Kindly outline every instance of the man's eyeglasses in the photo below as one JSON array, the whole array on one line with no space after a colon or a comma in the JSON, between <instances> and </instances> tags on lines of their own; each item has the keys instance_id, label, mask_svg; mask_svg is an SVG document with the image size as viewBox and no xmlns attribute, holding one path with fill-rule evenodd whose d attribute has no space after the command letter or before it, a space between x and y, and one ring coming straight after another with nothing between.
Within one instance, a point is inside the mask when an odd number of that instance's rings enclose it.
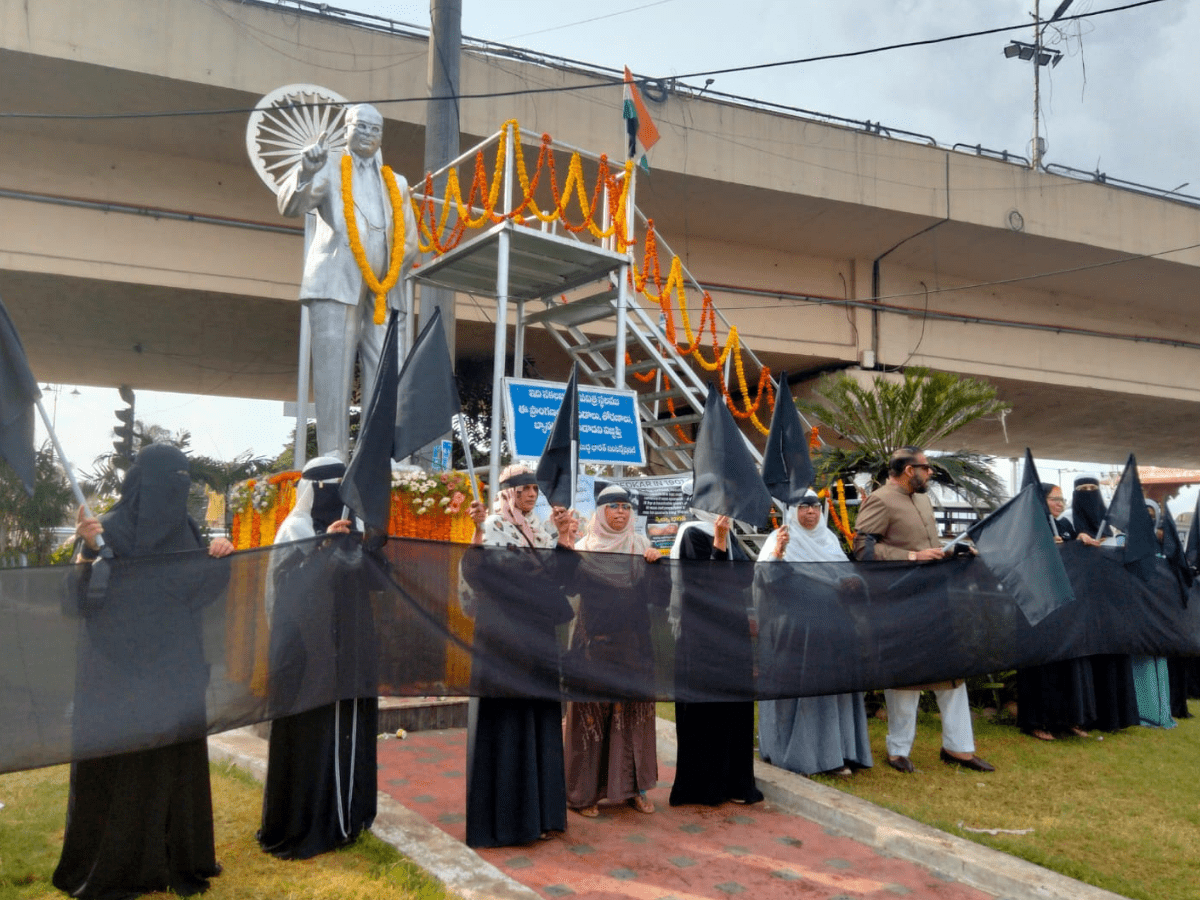
<instances>
[{"instance_id":1,"label":"man's eyeglasses","mask_svg":"<svg viewBox=\"0 0 1200 900\"><path fill-rule=\"evenodd\" d=\"M928 472L933 472L933 467L928 464L912 464L913 469L922 469Z\"/></svg>"}]
</instances>

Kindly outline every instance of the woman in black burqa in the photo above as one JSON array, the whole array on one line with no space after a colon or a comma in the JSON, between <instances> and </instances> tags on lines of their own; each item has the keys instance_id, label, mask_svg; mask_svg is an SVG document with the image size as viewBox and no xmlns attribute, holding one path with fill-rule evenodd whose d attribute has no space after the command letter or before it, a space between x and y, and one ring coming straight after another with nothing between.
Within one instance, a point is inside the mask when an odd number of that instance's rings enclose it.
<instances>
[{"instance_id":1,"label":"woman in black burqa","mask_svg":"<svg viewBox=\"0 0 1200 900\"><path fill-rule=\"evenodd\" d=\"M690 699L693 694L752 692L754 662L746 595L741 590L713 591L714 563L697 565L676 567L672 574L678 581L678 635L676 645L676 727L678 752L675 777L669 799L670 805L700 804L716 806L730 800L739 803L755 803L764 799L754 780L754 702L750 700L726 700L699 702ZM714 520L684 523L670 554L679 560L714 561L723 568L732 560L748 560L731 533L731 520L725 515ZM752 579L753 567L744 566L746 588ZM726 572L725 584L732 583L733 576Z\"/></svg>"},{"instance_id":2,"label":"woman in black burqa","mask_svg":"<svg viewBox=\"0 0 1200 900\"><path fill-rule=\"evenodd\" d=\"M201 609L218 597L228 578L228 567L198 562L195 552L206 547L185 506L190 484L187 457L175 447L159 443L142 449L126 476L118 503L99 520L80 514L77 527L83 560L96 559L98 533L116 558L98 563L111 571L106 591L87 596L88 581L99 576L89 565L80 590L81 625L72 729L77 761L72 764L63 852L52 879L55 886L75 897L113 900L166 889L181 895L203 892L220 869L215 858L206 735L205 695L208 679L201 624ZM207 549L209 556L224 557L234 550L228 539L218 538ZM132 743L154 748L87 758Z\"/></svg>"},{"instance_id":3,"label":"woman in black burqa","mask_svg":"<svg viewBox=\"0 0 1200 900\"><path fill-rule=\"evenodd\" d=\"M1129 654L1104 654L1090 656L1095 702L1095 727L1111 732L1139 724L1132 660ZM1072 522L1082 543L1093 547L1112 534L1111 528L1105 523L1106 507L1099 489L1099 479L1094 476L1080 476L1075 479L1071 506Z\"/></svg>"},{"instance_id":4,"label":"woman in black burqa","mask_svg":"<svg viewBox=\"0 0 1200 900\"><path fill-rule=\"evenodd\" d=\"M1017 671L1018 725L1021 730L1040 740L1048 741L1057 739L1054 732L1067 732L1079 737L1088 737L1087 730L1097 720L1096 701L1092 664L1088 657L1083 657L1040 665L1027 666ZM1060 544L1075 540L1078 532L1071 518L1064 515L1065 501L1060 485L1042 482L1041 486L1050 512L1050 522L1056 543Z\"/></svg>"}]
</instances>

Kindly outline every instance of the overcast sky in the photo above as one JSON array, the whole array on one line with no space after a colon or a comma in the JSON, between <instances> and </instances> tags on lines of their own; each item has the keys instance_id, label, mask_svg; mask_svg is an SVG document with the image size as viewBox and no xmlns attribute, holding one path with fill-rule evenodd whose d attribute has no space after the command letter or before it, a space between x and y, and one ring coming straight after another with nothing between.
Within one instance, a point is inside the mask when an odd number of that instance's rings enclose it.
<instances>
[{"instance_id":1,"label":"overcast sky","mask_svg":"<svg viewBox=\"0 0 1200 900\"><path fill-rule=\"evenodd\" d=\"M1005 58L1002 50L1011 39L1032 42L1033 0L742 0L653 0L602 5L545 0L463 0L463 33L612 68L628 65L639 77L668 77L850 52L1024 24L1018 31L853 57L714 76L712 89L929 135L946 147L960 142L1028 156L1032 134L1033 70L1031 62ZM1193 149L1200 141L1200 105L1193 87L1200 82L1200 57L1194 43L1200 32L1200 4L1179 0L1164 0L1130 9L1048 27L1045 44L1065 54L1059 66L1041 68L1043 136L1047 143L1046 161L1170 190L1186 182L1200 197L1200 175ZM429 3L400 0L344 0L341 5L427 27ZM1066 17L1125 6L1129 0L1073 0ZM1053 13L1060 0L1041 0L1043 20Z\"/></svg>"},{"instance_id":2,"label":"overcast sky","mask_svg":"<svg viewBox=\"0 0 1200 900\"><path fill-rule=\"evenodd\" d=\"M702 87L705 72L856 51L1021 24L1022 30L848 58L715 75L711 89L929 135L942 146L964 143L1028 156L1032 132L1033 72L1031 63L1003 57L1003 47L1012 39L1031 41L1033 0L748 0L656 0L597 4L556 0L463 0L463 34L617 69L627 64L639 77L682 77ZM1042 134L1048 144L1044 161L1200 197L1197 148L1200 144L1200 56L1193 45L1200 32L1200 3L1165 0L1047 28L1045 42L1065 55L1059 66L1042 68ZM272 457L283 447L292 426L279 403L141 393L137 417L171 429L188 428L194 451L227 459L247 450ZM81 468L110 447L113 409L121 405L114 390L81 387L77 397L67 385L57 398L60 428L68 454ZM330 4L429 27L429 0L342 0ZM1122 0L1074 0L1066 16L1098 12L1126 5ZM1051 16L1059 0L1043 0L1040 15Z\"/></svg>"}]
</instances>

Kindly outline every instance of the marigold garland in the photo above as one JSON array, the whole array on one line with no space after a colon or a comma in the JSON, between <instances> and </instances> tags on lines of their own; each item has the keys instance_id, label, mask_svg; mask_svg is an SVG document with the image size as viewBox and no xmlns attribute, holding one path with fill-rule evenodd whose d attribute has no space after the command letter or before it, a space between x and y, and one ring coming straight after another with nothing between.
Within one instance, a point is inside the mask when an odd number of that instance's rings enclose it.
<instances>
[{"instance_id":1,"label":"marigold garland","mask_svg":"<svg viewBox=\"0 0 1200 900\"><path fill-rule=\"evenodd\" d=\"M426 174L423 203L412 201L418 222L420 250L441 255L458 245L467 228L477 228L508 219L524 224L527 212L543 223L559 222L573 234L586 230L597 239L614 238L619 253L626 251L632 240L626 217L626 204L634 161L627 160L621 180L610 171L606 156L599 157L597 177L589 198L579 151L571 154L565 182L559 185L551 135L542 134L533 175L529 173L518 122L512 118L501 125L492 172L489 178L483 149L476 152L472 182L465 203L456 167L448 170L440 215L435 208L432 174ZM665 277L659 259L654 221L647 223L640 267L635 259L628 276L635 291L662 308L668 339L682 356L691 356L703 370L722 373L717 382L727 405L736 418L747 419L761 434L769 433L759 414L770 414L775 401L769 369L762 367L752 401L737 330L733 327L722 348L717 332L717 315L711 296L704 290L698 326L694 332L688 310L685 279L681 260L673 256ZM515 168L522 193L511 213L496 213L511 127ZM553 210L542 210L533 198L545 172L554 204ZM740 406L732 397L722 369L732 355L737 387L743 400ZM594 219L603 209L601 191L606 191L609 227L601 228ZM705 332L711 337L714 359L710 362L700 350ZM580 221L569 222L566 211L573 198L579 203ZM679 343L675 328L676 304L687 343ZM477 196L483 205L479 215L471 216ZM451 207L457 213L454 226L447 230ZM637 377L645 383L654 378L654 371Z\"/></svg>"},{"instance_id":2,"label":"marigold garland","mask_svg":"<svg viewBox=\"0 0 1200 900\"><path fill-rule=\"evenodd\" d=\"M837 495L837 505L836 510L833 503L829 503L829 515L839 533L849 547L853 547L855 536L855 532L849 528L849 516L845 496L845 486L843 480L838 479L835 484ZM832 495L830 488L819 491L819 496L823 499L830 499Z\"/></svg>"},{"instance_id":3,"label":"marigold garland","mask_svg":"<svg viewBox=\"0 0 1200 900\"><path fill-rule=\"evenodd\" d=\"M404 255L405 237L405 226L403 212L403 201L392 169L384 164L381 169L383 181L387 189L392 209L393 229L388 271L382 283L378 280L367 259L358 229L354 208L352 184L352 173L353 167L351 155L347 153L341 159L341 188L344 217L350 249L366 284L375 296L374 324L383 325L386 318L386 300L388 292L397 284Z\"/></svg>"}]
</instances>

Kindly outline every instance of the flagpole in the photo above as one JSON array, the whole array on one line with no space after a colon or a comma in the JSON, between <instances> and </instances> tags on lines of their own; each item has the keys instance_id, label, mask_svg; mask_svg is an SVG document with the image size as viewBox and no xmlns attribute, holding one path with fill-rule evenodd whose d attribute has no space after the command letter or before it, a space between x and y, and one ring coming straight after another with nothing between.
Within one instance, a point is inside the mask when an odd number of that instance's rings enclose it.
<instances>
[{"instance_id":1,"label":"flagpole","mask_svg":"<svg viewBox=\"0 0 1200 900\"><path fill-rule=\"evenodd\" d=\"M45 409L39 396L34 401L40 414L56 453L61 463L73 493L88 518L94 518L94 514L90 508L74 475L72 466L65 456L61 445L54 430L52 422ZM97 546L102 549L105 545L102 536L98 534L95 539Z\"/></svg>"},{"instance_id":2,"label":"flagpole","mask_svg":"<svg viewBox=\"0 0 1200 900\"><path fill-rule=\"evenodd\" d=\"M578 467L578 440L572 437L571 444L571 466L570 485L571 491L570 500L568 504L568 509L573 507L577 497Z\"/></svg>"},{"instance_id":3,"label":"flagpole","mask_svg":"<svg viewBox=\"0 0 1200 900\"><path fill-rule=\"evenodd\" d=\"M458 417L458 427L460 440L463 446L465 459L474 498L476 502L482 502L474 469L471 445L470 445L466 429L464 417L460 414Z\"/></svg>"}]
</instances>

